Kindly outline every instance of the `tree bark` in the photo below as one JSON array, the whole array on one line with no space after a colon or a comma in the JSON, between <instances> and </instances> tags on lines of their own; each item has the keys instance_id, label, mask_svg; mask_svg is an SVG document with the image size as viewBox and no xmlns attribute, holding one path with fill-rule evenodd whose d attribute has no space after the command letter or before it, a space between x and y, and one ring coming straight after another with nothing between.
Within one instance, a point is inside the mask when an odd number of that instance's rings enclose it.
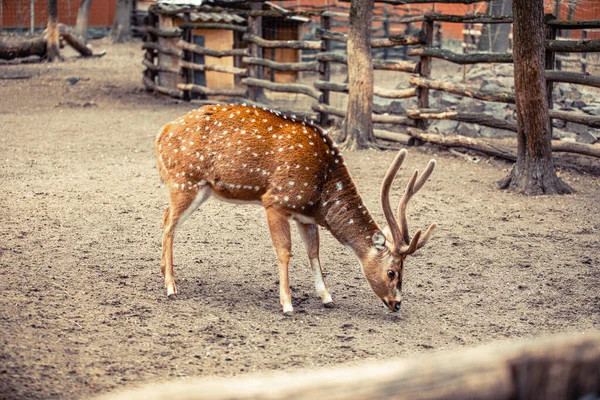
<instances>
[{"instance_id":1,"label":"tree bark","mask_svg":"<svg viewBox=\"0 0 600 400\"><path fill-rule=\"evenodd\" d=\"M518 148L516 163L508 177L497 184L502 189L510 189L528 195L572 193L572 189L558 178L555 171L551 147L551 130L545 80L545 52L544 7L543 0L513 0L514 32L514 49L513 47Z\"/></svg>"},{"instance_id":2,"label":"tree bark","mask_svg":"<svg viewBox=\"0 0 600 400\"><path fill-rule=\"evenodd\" d=\"M130 39L131 35L131 17L133 2L133 0L117 0L117 5L115 17L110 33L110 37L113 43L122 43Z\"/></svg>"},{"instance_id":3,"label":"tree bark","mask_svg":"<svg viewBox=\"0 0 600 400\"><path fill-rule=\"evenodd\" d=\"M92 4L92 0L82 0L78 12L76 22L75 30L75 34L79 36L84 44L87 43L87 33L89 12Z\"/></svg>"},{"instance_id":4,"label":"tree bark","mask_svg":"<svg viewBox=\"0 0 600 400\"><path fill-rule=\"evenodd\" d=\"M372 111L374 76L373 78L373 65L371 51L371 22L373 10L373 0L352 0L350 8L348 42L347 42L349 89L348 108L342 129L344 141L343 147L350 149L362 149L370 147L370 144L375 142L371 117Z\"/></svg>"},{"instance_id":5,"label":"tree bark","mask_svg":"<svg viewBox=\"0 0 600 400\"><path fill-rule=\"evenodd\" d=\"M59 38L58 15L58 11L57 0L48 0L48 20L46 36L47 38L47 49L46 56L47 60L51 62L57 60L61 60L59 48Z\"/></svg>"}]
</instances>

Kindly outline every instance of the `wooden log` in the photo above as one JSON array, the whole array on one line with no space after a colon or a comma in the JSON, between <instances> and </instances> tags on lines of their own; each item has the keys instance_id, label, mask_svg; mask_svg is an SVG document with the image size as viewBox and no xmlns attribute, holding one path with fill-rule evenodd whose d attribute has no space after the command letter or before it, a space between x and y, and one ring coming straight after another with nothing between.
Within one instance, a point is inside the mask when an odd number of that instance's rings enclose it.
<instances>
[{"instance_id":1,"label":"wooden log","mask_svg":"<svg viewBox=\"0 0 600 400\"><path fill-rule=\"evenodd\" d=\"M178 48L196 53L196 54L205 55L218 58L232 56L244 56L248 54L246 49L232 49L219 51L206 48L206 47L201 46L186 42L187 41L180 40L177 44Z\"/></svg>"},{"instance_id":2,"label":"wooden log","mask_svg":"<svg viewBox=\"0 0 600 400\"><path fill-rule=\"evenodd\" d=\"M407 134L403 133L388 131L389 130L374 129L374 135L376 138L396 142L410 146L414 145L416 139Z\"/></svg>"},{"instance_id":3,"label":"wooden log","mask_svg":"<svg viewBox=\"0 0 600 400\"><path fill-rule=\"evenodd\" d=\"M227 73L239 76L247 76L247 70L243 68L239 68L235 67L220 65L198 64L192 62L184 61L180 61L180 66L191 70L204 71L214 71L218 72Z\"/></svg>"},{"instance_id":4,"label":"wooden log","mask_svg":"<svg viewBox=\"0 0 600 400\"><path fill-rule=\"evenodd\" d=\"M507 53L484 53L458 54L445 49L429 48L412 48L408 50L408 56L428 56L446 60L454 63L463 65L466 64L489 63L512 63L513 59L512 55Z\"/></svg>"},{"instance_id":5,"label":"wooden log","mask_svg":"<svg viewBox=\"0 0 600 400\"><path fill-rule=\"evenodd\" d=\"M410 15L398 18L386 18L390 23L398 24L402 24L418 22L425 20L425 16L421 14L416 15ZM336 18L340 18L347 21L349 17L349 13L344 13L332 11L325 11L320 15L327 17ZM383 21L384 18L380 18L374 17L373 20L378 21ZM342 25L347 27L347 24Z\"/></svg>"},{"instance_id":6,"label":"wooden log","mask_svg":"<svg viewBox=\"0 0 600 400\"><path fill-rule=\"evenodd\" d=\"M149 70L155 73L160 72L167 72L179 74L180 70L178 69L161 66L155 64L146 59L142 59L142 64Z\"/></svg>"},{"instance_id":7,"label":"wooden log","mask_svg":"<svg viewBox=\"0 0 600 400\"><path fill-rule=\"evenodd\" d=\"M273 91L279 92L298 93L307 95L313 98L318 100L321 95L321 93L313 87L304 84L292 83L277 83L262 79L250 78L244 78L241 82L246 85L250 87L256 87Z\"/></svg>"},{"instance_id":8,"label":"wooden log","mask_svg":"<svg viewBox=\"0 0 600 400\"><path fill-rule=\"evenodd\" d=\"M142 45L142 49L149 50L154 50L160 53L161 53L178 57L182 57L182 52L176 49L162 46L157 43L151 42L144 42Z\"/></svg>"},{"instance_id":9,"label":"wooden log","mask_svg":"<svg viewBox=\"0 0 600 400\"><path fill-rule=\"evenodd\" d=\"M417 71L419 64L415 62L407 61L396 61L373 59L373 68L376 70L386 70L404 72L414 73ZM335 52L326 52L317 54L316 59L322 62L337 62L347 64L347 58L346 54Z\"/></svg>"},{"instance_id":10,"label":"wooden log","mask_svg":"<svg viewBox=\"0 0 600 400\"><path fill-rule=\"evenodd\" d=\"M581 124L586 125L593 128L600 128L600 116L596 116L587 114L581 112L558 110L554 110L550 109L549 112L549 117L562 120Z\"/></svg>"},{"instance_id":11,"label":"wooden log","mask_svg":"<svg viewBox=\"0 0 600 400\"><path fill-rule=\"evenodd\" d=\"M563 20L554 19L546 21L546 25L550 25L562 30L563 29L600 29L600 20Z\"/></svg>"},{"instance_id":12,"label":"wooden log","mask_svg":"<svg viewBox=\"0 0 600 400\"><path fill-rule=\"evenodd\" d=\"M397 125L414 126L414 121L408 118L400 116L388 115L372 114L372 123L388 124ZM345 118L346 114L346 110L339 108L322 104L313 104L312 107L313 111L322 112L340 117L341 118Z\"/></svg>"},{"instance_id":13,"label":"wooden log","mask_svg":"<svg viewBox=\"0 0 600 400\"><path fill-rule=\"evenodd\" d=\"M297 371L285 373L254 374L229 378L203 378L192 380L169 382L105 395L96 400L155 400L168 398L193 400L260 399L278 400L289 399L299 400L316 399L356 400L413 399L429 400L456 399L472 400L476 399L523 400L582 398L587 394L592 395L600 390L600 377L598 370L600 363L600 333L593 331L589 333L546 338L539 338L419 356L402 360L383 360L350 366L328 367L310 371Z\"/></svg>"},{"instance_id":14,"label":"wooden log","mask_svg":"<svg viewBox=\"0 0 600 400\"><path fill-rule=\"evenodd\" d=\"M423 87L455 94L472 98L488 101L500 102L504 103L515 104L514 93L510 92L493 91L476 89L469 86L451 82L429 79L415 76L411 76L409 79L409 83L419 87Z\"/></svg>"},{"instance_id":15,"label":"wooden log","mask_svg":"<svg viewBox=\"0 0 600 400\"><path fill-rule=\"evenodd\" d=\"M441 1L433 0L376 0L375 3L382 3L396 5L418 4L431 3L437 3L458 4L471 4L492 1L490 0L439 0ZM342 2L348 2L351 0L339 0Z\"/></svg>"},{"instance_id":16,"label":"wooden log","mask_svg":"<svg viewBox=\"0 0 600 400\"><path fill-rule=\"evenodd\" d=\"M562 82L578 84L596 87L600 88L600 76L597 76L573 72L561 71L552 71L546 70L546 80L556 82Z\"/></svg>"},{"instance_id":17,"label":"wooden log","mask_svg":"<svg viewBox=\"0 0 600 400\"><path fill-rule=\"evenodd\" d=\"M442 22L469 23L484 23L488 24L509 23L513 22L512 16L507 15L497 16L493 16L480 13L471 14L465 15L452 15L430 12L425 14L425 19Z\"/></svg>"},{"instance_id":18,"label":"wooden log","mask_svg":"<svg viewBox=\"0 0 600 400\"><path fill-rule=\"evenodd\" d=\"M371 48L380 48L393 47L405 45L413 45L424 44L425 40L422 32L417 33L419 34L413 36L399 35L394 35L387 38L379 38L371 39ZM317 38L340 42L347 43L347 34L323 29L317 27L315 35Z\"/></svg>"},{"instance_id":19,"label":"wooden log","mask_svg":"<svg viewBox=\"0 0 600 400\"><path fill-rule=\"evenodd\" d=\"M10 38L0 37L0 59L11 60L17 58L22 58L32 56L44 57L46 53L47 45L46 39L43 37L37 37L32 39Z\"/></svg>"},{"instance_id":20,"label":"wooden log","mask_svg":"<svg viewBox=\"0 0 600 400\"><path fill-rule=\"evenodd\" d=\"M412 119L446 119L478 124L494 128L508 130L513 132L517 132L517 123L499 119L480 113L465 113L457 111L449 110L419 109L414 109L412 110L407 110L407 116Z\"/></svg>"},{"instance_id":21,"label":"wooden log","mask_svg":"<svg viewBox=\"0 0 600 400\"><path fill-rule=\"evenodd\" d=\"M179 25L180 28L199 29L217 29L230 30L245 33L248 31L248 28L245 26L221 23L183 23Z\"/></svg>"},{"instance_id":22,"label":"wooden log","mask_svg":"<svg viewBox=\"0 0 600 400\"><path fill-rule=\"evenodd\" d=\"M374 87L374 95L385 98L403 99L404 98L414 97L416 94L416 90L417 89L413 88L398 90L387 89L379 87ZM315 87L320 90L328 90L336 92L348 93L348 84L342 83L327 82L318 80L313 83Z\"/></svg>"},{"instance_id":23,"label":"wooden log","mask_svg":"<svg viewBox=\"0 0 600 400\"><path fill-rule=\"evenodd\" d=\"M500 139L491 139L473 138L457 135L444 136L437 134L428 133L419 129L409 128L407 130L408 134L420 140L440 145L446 147L460 147L475 150L493 156L511 161L515 161L517 157L517 143L516 139L508 138ZM600 158L600 146L580 143L568 142L557 140L551 140L552 152L564 152L577 154Z\"/></svg>"},{"instance_id":24,"label":"wooden log","mask_svg":"<svg viewBox=\"0 0 600 400\"><path fill-rule=\"evenodd\" d=\"M181 37L182 33L182 30L177 28L162 28L162 29L150 26L140 27L136 28L139 32L147 34L151 34L157 37L174 38Z\"/></svg>"},{"instance_id":25,"label":"wooden log","mask_svg":"<svg viewBox=\"0 0 600 400\"><path fill-rule=\"evenodd\" d=\"M243 35L243 39L258 45L264 48L289 48L293 49L314 50L320 50L321 46L321 41L305 41L283 40L266 40L256 35L247 33Z\"/></svg>"},{"instance_id":26,"label":"wooden log","mask_svg":"<svg viewBox=\"0 0 600 400\"><path fill-rule=\"evenodd\" d=\"M557 52L600 52L600 40L546 40L546 51Z\"/></svg>"},{"instance_id":27,"label":"wooden log","mask_svg":"<svg viewBox=\"0 0 600 400\"><path fill-rule=\"evenodd\" d=\"M180 90L167 88L156 84L151 80L148 77L144 76L142 80L143 84L146 88L146 89L150 90L176 98L182 98L183 94Z\"/></svg>"},{"instance_id":28,"label":"wooden log","mask_svg":"<svg viewBox=\"0 0 600 400\"><path fill-rule=\"evenodd\" d=\"M253 57L243 57L242 61L250 65L259 65L264 66L270 68L274 70L283 71L309 71L318 72L318 62L308 62L286 63L281 63L269 60L263 58Z\"/></svg>"},{"instance_id":29,"label":"wooden log","mask_svg":"<svg viewBox=\"0 0 600 400\"><path fill-rule=\"evenodd\" d=\"M232 89L224 88L210 88L203 86L195 84L182 84L177 85L178 89L184 91L188 91L201 94L208 96L220 96L245 97L246 93L246 90L242 88L238 89L236 88Z\"/></svg>"}]
</instances>

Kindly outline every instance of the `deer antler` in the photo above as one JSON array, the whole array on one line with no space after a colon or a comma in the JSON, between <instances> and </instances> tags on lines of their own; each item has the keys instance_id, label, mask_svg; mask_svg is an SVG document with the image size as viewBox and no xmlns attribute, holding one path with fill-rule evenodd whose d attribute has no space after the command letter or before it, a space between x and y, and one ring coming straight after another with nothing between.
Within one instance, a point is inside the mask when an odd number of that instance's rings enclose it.
<instances>
[{"instance_id":1,"label":"deer antler","mask_svg":"<svg viewBox=\"0 0 600 400\"><path fill-rule=\"evenodd\" d=\"M398 209L398 220L400 224L401 241L395 242L396 250L399 254L404 254L409 255L425 245L436 226L434 222L422 236L422 230L418 230L412 240L410 238L406 213L407 204L414 194L418 192L430 176L435 166L435 160L430 160L423 174L419 177L418 171L414 172L408 184L405 192L400 202Z\"/></svg>"},{"instance_id":2,"label":"deer antler","mask_svg":"<svg viewBox=\"0 0 600 400\"><path fill-rule=\"evenodd\" d=\"M401 149L392 163L387 172L383 181L381 189L381 198L384 215L391 232L394 244L402 242L402 235L397 222L390 205L389 194L391 185L407 153L406 149Z\"/></svg>"}]
</instances>

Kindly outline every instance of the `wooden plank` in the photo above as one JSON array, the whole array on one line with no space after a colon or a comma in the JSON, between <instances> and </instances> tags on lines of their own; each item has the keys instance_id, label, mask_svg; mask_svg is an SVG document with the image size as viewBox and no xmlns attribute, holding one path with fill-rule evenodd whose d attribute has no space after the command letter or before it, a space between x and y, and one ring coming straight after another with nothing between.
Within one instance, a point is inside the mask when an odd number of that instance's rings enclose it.
<instances>
[{"instance_id":1,"label":"wooden plank","mask_svg":"<svg viewBox=\"0 0 600 400\"><path fill-rule=\"evenodd\" d=\"M243 35L243 39L253 43L264 48L289 48L293 49L316 50L320 50L321 46L321 41L307 41L285 40L266 40L256 35L247 33Z\"/></svg>"},{"instance_id":2,"label":"wooden plank","mask_svg":"<svg viewBox=\"0 0 600 400\"><path fill-rule=\"evenodd\" d=\"M578 84L596 87L600 88L600 76L597 76L573 72L561 71L552 71L546 70L546 80L556 82L561 82Z\"/></svg>"},{"instance_id":3,"label":"wooden plank","mask_svg":"<svg viewBox=\"0 0 600 400\"><path fill-rule=\"evenodd\" d=\"M278 92L299 93L307 95L313 98L318 100L321 95L321 93L313 87L308 85L295 83L276 83L263 79L249 78L242 79L242 83L250 87L256 87Z\"/></svg>"},{"instance_id":4,"label":"wooden plank","mask_svg":"<svg viewBox=\"0 0 600 400\"><path fill-rule=\"evenodd\" d=\"M467 400L482 399L496 400L523 399L577 399L600 391L600 332L593 331L588 333L546 338L538 338L456 351L422 355L404 360L380 360L363 364L338 367L328 367L315 370L246 375L232 378L206 378L169 382L105 395L97 400L155 400L168 398L193 400L258 399L281 400L335 399L340 400L398 400L417 399L426 400L459 399Z\"/></svg>"},{"instance_id":5,"label":"wooden plank","mask_svg":"<svg viewBox=\"0 0 600 400\"><path fill-rule=\"evenodd\" d=\"M178 48L189 51L199 54L219 58L223 57L236 56L243 56L247 55L247 49L242 49L216 50L208 49L208 48L192 44L182 40L177 43Z\"/></svg>"},{"instance_id":6,"label":"wooden plank","mask_svg":"<svg viewBox=\"0 0 600 400\"><path fill-rule=\"evenodd\" d=\"M422 77L412 76L408 78L410 83L417 86L438 90L463 96L488 101L492 101L513 104L515 104L514 92L507 92L484 90L477 89L469 86L447 81L443 81L424 78Z\"/></svg>"},{"instance_id":7,"label":"wooden plank","mask_svg":"<svg viewBox=\"0 0 600 400\"><path fill-rule=\"evenodd\" d=\"M436 58L444 59L451 62L462 65L466 64L489 63L513 63L513 59L512 54L506 53L484 53L458 54L445 49L429 48L412 48L408 50L408 56L428 56Z\"/></svg>"},{"instance_id":8,"label":"wooden plank","mask_svg":"<svg viewBox=\"0 0 600 400\"><path fill-rule=\"evenodd\" d=\"M200 71L213 71L232 74L232 75L243 76L247 76L247 71L246 69L229 66L220 65L198 64L191 62L184 61L180 61L180 67Z\"/></svg>"},{"instance_id":9,"label":"wooden plank","mask_svg":"<svg viewBox=\"0 0 600 400\"><path fill-rule=\"evenodd\" d=\"M232 89L226 88L210 88L194 84L178 84L177 88L183 91L190 91L194 93L198 93L203 94L209 96L230 96L245 97L246 93L246 90L242 88L238 89L236 88Z\"/></svg>"}]
</instances>

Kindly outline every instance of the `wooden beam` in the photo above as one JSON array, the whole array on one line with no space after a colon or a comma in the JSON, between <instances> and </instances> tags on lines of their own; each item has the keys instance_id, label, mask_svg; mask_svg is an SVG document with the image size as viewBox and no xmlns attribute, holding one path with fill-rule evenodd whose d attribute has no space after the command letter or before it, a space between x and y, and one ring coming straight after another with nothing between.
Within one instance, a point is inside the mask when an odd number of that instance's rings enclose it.
<instances>
[{"instance_id":1,"label":"wooden beam","mask_svg":"<svg viewBox=\"0 0 600 400\"><path fill-rule=\"evenodd\" d=\"M146 88L147 89L176 98L181 98L184 96L180 90L167 88L156 84L150 79L148 77L144 76L142 80L143 83Z\"/></svg>"},{"instance_id":2,"label":"wooden beam","mask_svg":"<svg viewBox=\"0 0 600 400\"><path fill-rule=\"evenodd\" d=\"M562 82L578 84L596 87L600 88L600 76L597 76L573 72L561 71L554 71L546 70L546 80L556 82Z\"/></svg>"},{"instance_id":3,"label":"wooden beam","mask_svg":"<svg viewBox=\"0 0 600 400\"><path fill-rule=\"evenodd\" d=\"M146 26L142 27L137 27L136 30L147 34L151 34L158 37L171 38L181 37L182 33L182 30L177 28L163 29L158 28L150 26Z\"/></svg>"},{"instance_id":4,"label":"wooden beam","mask_svg":"<svg viewBox=\"0 0 600 400\"><path fill-rule=\"evenodd\" d=\"M248 28L245 26L221 23L183 23L179 25L180 28L199 29L215 29L230 30L245 33L248 31Z\"/></svg>"},{"instance_id":5,"label":"wooden beam","mask_svg":"<svg viewBox=\"0 0 600 400\"><path fill-rule=\"evenodd\" d=\"M594 128L600 128L600 116L596 116L574 111L554 110L552 109L548 111L551 118L560 119L566 121L582 124Z\"/></svg>"},{"instance_id":6,"label":"wooden beam","mask_svg":"<svg viewBox=\"0 0 600 400\"><path fill-rule=\"evenodd\" d=\"M372 122L375 123L388 124L399 125L414 126L414 121L408 118L400 116L388 115L372 114ZM338 108L331 106L320 104L313 104L312 107L313 110L319 112L325 112L325 113L337 116L341 118L345 118L346 114L346 110L344 109Z\"/></svg>"},{"instance_id":7,"label":"wooden beam","mask_svg":"<svg viewBox=\"0 0 600 400\"><path fill-rule=\"evenodd\" d=\"M248 78L244 78L241 82L246 85L250 87L256 87L278 92L299 93L307 95L313 98L318 100L321 95L321 93L313 87L308 85L295 83L291 83L287 84L283 83L276 83L266 80L262 79Z\"/></svg>"},{"instance_id":8,"label":"wooden beam","mask_svg":"<svg viewBox=\"0 0 600 400\"><path fill-rule=\"evenodd\" d=\"M600 29L600 20L581 20L577 21L573 20L562 20L554 19L546 21L546 24L553 26L559 29Z\"/></svg>"},{"instance_id":9,"label":"wooden beam","mask_svg":"<svg viewBox=\"0 0 600 400\"><path fill-rule=\"evenodd\" d=\"M467 113L451 110L418 109L413 109L411 110L407 110L407 116L412 119L445 119L478 124L494 128L508 130L513 132L517 132L517 123L499 119L480 113Z\"/></svg>"},{"instance_id":10,"label":"wooden beam","mask_svg":"<svg viewBox=\"0 0 600 400\"><path fill-rule=\"evenodd\" d=\"M177 86L179 90L186 91L190 91L196 93L203 94L207 96L226 96L241 97L245 97L246 93L246 90L242 88L238 89L216 88L209 88L204 86L193 84L178 84Z\"/></svg>"},{"instance_id":11,"label":"wooden beam","mask_svg":"<svg viewBox=\"0 0 600 400\"><path fill-rule=\"evenodd\" d=\"M168 398L193 400L258 399L280 400L287 399L303 400L312 399L364 400L411 399L435 400L448 399L495 399L499 400L520 399L577 399L600 392L600 333L593 331L588 333L546 338L538 338L456 351L422 355L402 360L382 360L356 365L337 367L328 367L315 370L246 375L229 378L203 378L191 380L169 382L105 395L97 400L155 400Z\"/></svg>"},{"instance_id":12,"label":"wooden beam","mask_svg":"<svg viewBox=\"0 0 600 400\"><path fill-rule=\"evenodd\" d=\"M482 90L460 84L447 81L434 80L415 76L411 76L409 79L409 83L416 86L438 90L463 96L488 101L500 102L504 103L515 104L514 93L510 92L493 91L487 90Z\"/></svg>"},{"instance_id":13,"label":"wooden beam","mask_svg":"<svg viewBox=\"0 0 600 400\"><path fill-rule=\"evenodd\" d=\"M600 52L600 40L546 40L546 51L559 52Z\"/></svg>"},{"instance_id":14,"label":"wooden beam","mask_svg":"<svg viewBox=\"0 0 600 400\"><path fill-rule=\"evenodd\" d=\"M142 49L144 49L148 50L148 49L157 51L157 52L169 55L180 57L182 57L182 52L176 49L162 46L156 43L152 42L144 42L142 45Z\"/></svg>"},{"instance_id":15,"label":"wooden beam","mask_svg":"<svg viewBox=\"0 0 600 400\"><path fill-rule=\"evenodd\" d=\"M247 70L243 68L239 68L235 67L221 65L203 64L198 64L186 61L180 61L180 66L183 68L187 68L192 70L203 71L214 71L218 72L227 73L239 76L247 76Z\"/></svg>"},{"instance_id":16,"label":"wooden beam","mask_svg":"<svg viewBox=\"0 0 600 400\"><path fill-rule=\"evenodd\" d=\"M387 38L379 38L371 39L371 48L379 48L392 47L406 45L413 45L424 44L425 40L422 32L421 31L416 35L412 36L400 35L394 35ZM340 42L347 43L347 34L333 31L316 28L315 36L318 38Z\"/></svg>"},{"instance_id":17,"label":"wooden beam","mask_svg":"<svg viewBox=\"0 0 600 400\"><path fill-rule=\"evenodd\" d=\"M318 62L308 62L286 63L281 63L261 58L255 57L243 57L242 61L250 65L259 65L267 67L275 70L282 71L309 71L318 72Z\"/></svg>"},{"instance_id":18,"label":"wooden beam","mask_svg":"<svg viewBox=\"0 0 600 400\"><path fill-rule=\"evenodd\" d=\"M373 59L373 68L376 70L386 70L403 72L416 73L419 63L408 61L396 61ZM346 54L337 52L324 52L316 55L316 59L319 61L337 62L347 64L347 58Z\"/></svg>"},{"instance_id":19,"label":"wooden beam","mask_svg":"<svg viewBox=\"0 0 600 400\"><path fill-rule=\"evenodd\" d=\"M425 19L441 22L468 23L486 23L490 24L507 23L513 23L513 17L508 15L496 16L492 16L480 13L473 14L467 15L453 15L430 12L425 14Z\"/></svg>"},{"instance_id":20,"label":"wooden beam","mask_svg":"<svg viewBox=\"0 0 600 400\"><path fill-rule=\"evenodd\" d=\"M142 59L142 63L146 68L155 73L160 72L167 72L179 74L180 70L178 69L165 67L157 65L153 63L146 59Z\"/></svg>"},{"instance_id":21,"label":"wooden beam","mask_svg":"<svg viewBox=\"0 0 600 400\"><path fill-rule=\"evenodd\" d=\"M177 43L178 48L196 53L196 54L205 55L218 58L232 56L243 56L247 55L247 49L232 49L219 51L206 48L202 46L192 44L182 40Z\"/></svg>"},{"instance_id":22,"label":"wooden beam","mask_svg":"<svg viewBox=\"0 0 600 400\"><path fill-rule=\"evenodd\" d=\"M293 49L316 50L320 50L321 46L321 41L305 41L283 40L266 40L256 35L247 33L243 35L243 40L249 41L258 45L264 48L289 48Z\"/></svg>"},{"instance_id":23,"label":"wooden beam","mask_svg":"<svg viewBox=\"0 0 600 400\"><path fill-rule=\"evenodd\" d=\"M385 98L389 98L400 99L412 97L416 96L416 88L411 88L399 90L387 89L379 87L374 87L374 95ZM344 83L324 82L326 81L318 80L314 82L314 86L318 89L323 90L327 90L344 93L348 93L348 84Z\"/></svg>"},{"instance_id":24,"label":"wooden beam","mask_svg":"<svg viewBox=\"0 0 600 400\"><path fill-rule=\"evenodd\" d=\"M458 54L445 49L429 48L412 48L408 50L408 56L428 56L436 58L444 59L451 62L462 65L466 64L489 63L513 63L513 59L512 54L506 53L484 53L462 54Z\"/></svg>"}]
</instances>

